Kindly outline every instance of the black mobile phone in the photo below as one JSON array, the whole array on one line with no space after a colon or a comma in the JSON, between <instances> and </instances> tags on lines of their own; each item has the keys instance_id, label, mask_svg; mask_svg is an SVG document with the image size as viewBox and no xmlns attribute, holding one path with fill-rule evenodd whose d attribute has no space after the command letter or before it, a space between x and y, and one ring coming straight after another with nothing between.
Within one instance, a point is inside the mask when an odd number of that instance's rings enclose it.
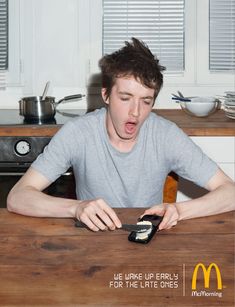
<instances>
[{"instance_id":1,"label":"black mobile phone","mask_svg":"<svg viewBox=\"0 0 235 307\"><path fill-rule=\"evenodd\" d=\"M128 240L133 242L146 244L147 243L151 240L158 229L158 227L161 222L163 218L162 216L154 215L145 215L138 221L150 221L152 224L152 228L150 232L146 234L145 233L131 232L129 236L128 235Z\"/></svg>"}]
</instances>

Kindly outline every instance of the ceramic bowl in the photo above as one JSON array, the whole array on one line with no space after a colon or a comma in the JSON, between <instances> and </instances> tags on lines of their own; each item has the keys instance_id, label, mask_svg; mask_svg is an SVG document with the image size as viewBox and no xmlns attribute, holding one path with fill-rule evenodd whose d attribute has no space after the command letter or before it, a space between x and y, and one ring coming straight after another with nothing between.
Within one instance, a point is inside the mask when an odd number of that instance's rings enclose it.
<instances>
[{"instance_id":1,"label":"ceramic bowl","mask_svg":"<svg viewBox=\"0 0 235 307\"><path fill-rule=\"evenodd\" d=\"M197 98L192 98L190 102L182 101L180 102L181 108L187 113L194 116L199 117L204 117L208 116L217 110L219 106L219 100L218 100L213 97L195 97Z\"/></svg>"}]
</instances>

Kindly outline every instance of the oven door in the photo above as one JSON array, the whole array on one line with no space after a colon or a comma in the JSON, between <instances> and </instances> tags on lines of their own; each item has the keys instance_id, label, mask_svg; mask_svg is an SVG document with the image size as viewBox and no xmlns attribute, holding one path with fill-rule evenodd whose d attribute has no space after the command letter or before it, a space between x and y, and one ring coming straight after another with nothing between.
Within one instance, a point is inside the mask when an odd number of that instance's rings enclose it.
<instances>
[{"instance_id":1,"label":"oven door","mask_svg":"<svg viewBox=\"0 0 235 307\"><path fill-rule=\"evenodd\" d=\"M3 166L5 167L0 166L0 207L2 208L6 207L6 202L8 194L12 188L19 180L26 171L29 166L22 166L18 165L17 167L11 164L10 164ZM49 195L65 198L76 199L75 186L75 181L73 173L71 169L70 169L59 178L46 189L42 191Z\"/></svg>"}]
</instances>

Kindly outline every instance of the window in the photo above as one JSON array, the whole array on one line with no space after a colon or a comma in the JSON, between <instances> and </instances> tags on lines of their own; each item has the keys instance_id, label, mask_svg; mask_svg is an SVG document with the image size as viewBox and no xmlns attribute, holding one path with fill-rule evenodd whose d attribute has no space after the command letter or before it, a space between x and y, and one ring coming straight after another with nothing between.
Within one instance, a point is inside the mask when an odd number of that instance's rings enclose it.
<instances>
[{"instance_id":1,"label":"window","mask_svg":"<svg viewBox=\"0 0 235 307\"><path fill-rule=\"evenodd\" d=\"M6 78L6 71L8 68L8 1L6 0L0 0L0 89L4 89L5 88Z\"/></svg>"},{"instance_id":2,"label":"window","mask_svg":"<svg viewBox=\"0 0 235 307\"><path fill-rule=\"evenodd\" d=\"M196 8L197 16L196 23L197 27L196 44L196 82L200 85L206 85L219 86L224 88L228 86L228 90L233 90L235 85L235 75L231 65L232 61L234 66L234 31L232 34L232 27L234 30L234 9L230 13L226 8L227 6L235 2L235 0L227 0L223 1L211 0L197 0L197 4ZM225 10L228 20L224 22L221 29L218 29L218 23L225 18L224 12ZM222 49L218 46L224 43ZM220 33L222 29L224 34ZM231 9L232 5L228 7ZM228 69L228 65L231 67Z\"/></svg>"},{"instance_id":3,"label":"window","mask_svg":"<svg viewBox=\"0 0 235 307\"><path fill-rule=\"evenodd\" d=\"M226 0L222 1L216 0L210 0L210 13L209 17L210 21L210 54L209 65L210 71L235 71L235 0Z\"/></svg>"},{"instance_id":4,"label":"window","mask_svg":"<svg viewBox=\"0 0 235 307\"><path fill-rule=\"evenodd\" d=\"M7 69L8 67L8 1L6 0L0 0L0 70L3 71Z\"/></svg>"},{"instance_id":5,"label":"window","mask_svg":"<svg viewBox=\"0 0 235 307\"><path fill-rule=\"evenodd\" d=\"M128 0L103 0L103 54L112 52L123 46L123 42L131 39L131 37L135 37L144 41L157 56L160 60L161 64L166 66L168 72L182 72L184 69L184 0L157 0L148 1Z\"/></svg>"},{"instance_id":6,"label":"window","mask_svg":"<svg viewBox=\"0 0 235 307\"><path fill-rule=\"evenodd\" d=\"M21 8L20 4L20 0L9 0L8 3L8 59L8 65L6 73L6 87L16 87L21 85L21 73L20 60L21 56L20 39L20 32L21 28L20 19Z\"/></svg>"},{"instance_id":7,"label":"window","mask_svg":"<svg viewBox=\"0 0 235 307\"><path fill-rule=\"evenodd\" d=\"M188 1L178 0L174 0L170 1L166 0L150 0L146 1L136 0L97 0L90 3L89 33L90 44L89 61L89 74L94 75L98 73L99 69L97 63L104 53L108 53L122 46L124 41L134 36L146 42L152 50L154 49L162 65L166 66L165 77L165 84L193 84L195 76L195 56L196 14L196 4L195 0ZM159 33L155 39L155 32ZM96 80L92 84L96 87ZM141 19L141 24L137 25ZM86 20L86 29L88 24Z\"/></svg>"},{"instance_id":8,"label":"window","mask_svg":"<svg viewBox=\"0 0 235 307\"><path fill-rule=\"evenodd\" d=\"M234 73L227 71L210 70L210 47L209 43L211 26L209 22L210 10L210 5L209 0L172 1L164 0L150 0L146 1L134 0L97 0L90 5L92 12L90 26L90 43L92 47L90 50L90 74L99 72L97 64L102 54L108 53L122 45L124 40L128 40L131 36L135 36L147 42L151 49L156 53L160 60L161 64L167 67L165 74L165 85L172 87L193 86L194 88L209 85L217 86L218 85L230 87L234 86L235 78ZM171 61L176 62L176 52L179 48L177 67L171 66ZM171 39L171 45L172 49L167 49L167 41ZM234 4L234 0L217 1L217 2L224 3L229 2ZM167 29L164 21L172 21ZM159 50L153 49L159 46L160 41L162 45ZM154 32L162 33L155 38ZM234 21L234 15L231 15L231 21ZM234 52L235 48L233 46L230 50ZM158 15L153 13L153 11L157 11ZM170 16L169 20L165 17ZM155 24L152 20L156 20Z\"/></svg>"},{"instance_id":9,"label":"window","mask_svg":"<svg viewBox=\"0 0 235 307\"><path fill-rule=\"evenodd\" d=\"M214 42L218 37L216 27L213 31L212 19L217 18L217 13L212 16L209 9L212 1L225 4L232 4L230 11L231 15L227 15L226 20L230 17L232 29L229 40L234 36L234 0L221 1L217 0L150 0L146 1L138 0L77 0L69 1L63 0L59 9L64 19L64 33L70 23L73 28L67 32L70 36L72 60L65 51L63 65L69 58L72 72L65 80L60 82L58 88L62 88L64 84L69 87L78 85L86 91L87 84L91 85L91 93L99 93L99 71L98 62L102 55L123 46L123 42L135 36L145 41L151 49L159 58L162 65L166 66L167 70L165 74L164 100L169 99L171 93L183 86L191 94L191 87L196 95L198 88L209 95L211 86L217 89L217 85L230 87L235 85L234 66L234 47L230 48L228 59L233 59L233 68L224 70L212 69L215 61L212 57ZM8 39L9 51L8 58L7 85L26 89L27 93L36 88L32 85L38 80L38 72L36 68L39 68L40 78L46 78L42 72L43 60L43 55L39 52L38 43L42 32L46 35L45 42L51 38L46 28L51 26L51 19L46 17L43 10L53 14L54 10L53 6L56 1L33 1L9 0L8 31L9 35ZM63 54L65 40L59 36L51 36L54 44L59 46L59 53ZM74 14L71 20L69 12L65 17L62 9L63 5ZM47 19L42 28L37 22L43 19ZM227 44L223 54L227 55L229 49ZM51 73L59 78L60 76L51 68ZM61 19L57 18L62 28ZM209 24L209 15L211 20Z\"/></svg>"}]
</instances>

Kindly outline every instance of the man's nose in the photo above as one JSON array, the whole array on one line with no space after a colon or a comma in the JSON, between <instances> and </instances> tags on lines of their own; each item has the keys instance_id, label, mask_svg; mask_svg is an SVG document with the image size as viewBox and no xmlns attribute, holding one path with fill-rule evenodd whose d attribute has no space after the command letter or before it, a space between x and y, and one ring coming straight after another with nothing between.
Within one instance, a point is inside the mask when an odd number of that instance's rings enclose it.
<instances>
[{"instance_id":1,"label":"man's nose","mask_svg":"<svg viewBox=\"0 0 235 307\"><path fill-rule=\"evenodd\" d=\"M130 115L135 116L133 117L138 117L140 112L140 105L139 101L133 101L130 109Z\"/></svg>"}]
</instances>

